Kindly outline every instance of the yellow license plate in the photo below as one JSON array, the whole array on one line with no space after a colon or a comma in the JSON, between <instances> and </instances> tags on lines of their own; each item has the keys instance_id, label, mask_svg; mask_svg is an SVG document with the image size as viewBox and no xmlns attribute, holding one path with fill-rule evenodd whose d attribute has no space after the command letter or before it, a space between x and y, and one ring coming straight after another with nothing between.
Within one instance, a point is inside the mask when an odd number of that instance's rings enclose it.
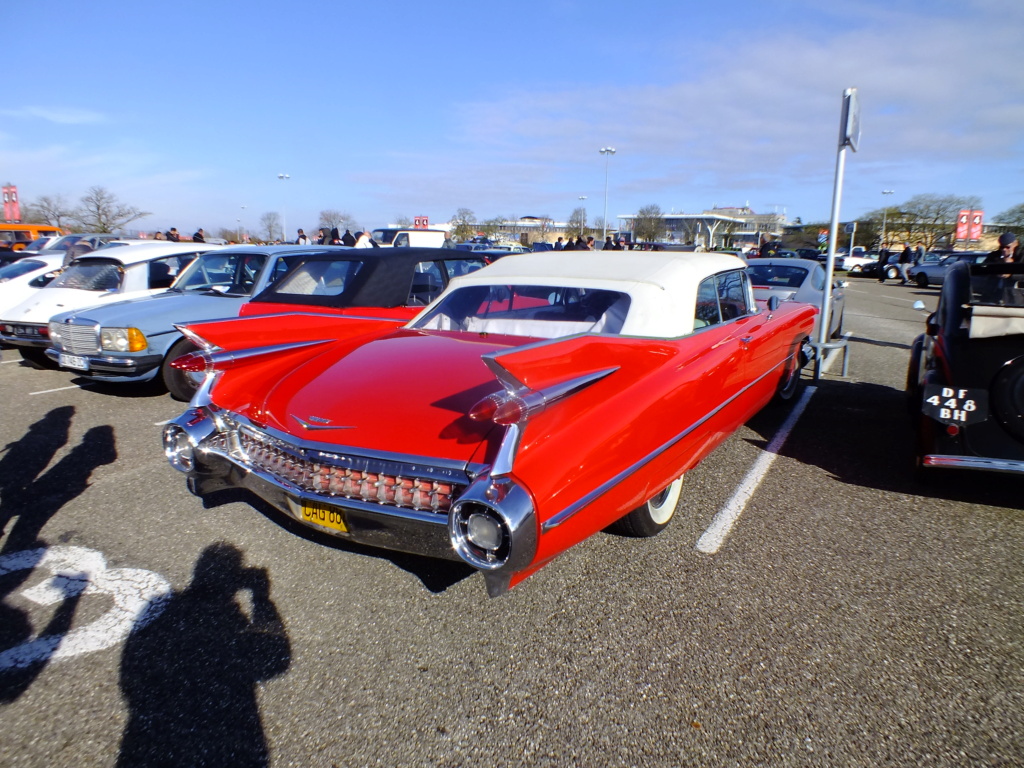
<instances>
[{"instance_id":1,"label":"yellow license plate","mask_svg":"<svg viewBox=\"0 0 1024 768\"><path fill-rule=\"evenodd\" d=\"M304 522L346 533L349 532L342 511L326 505L309 502L304 500L302 504L301 515Z\"/></svg>"}]
</instances>

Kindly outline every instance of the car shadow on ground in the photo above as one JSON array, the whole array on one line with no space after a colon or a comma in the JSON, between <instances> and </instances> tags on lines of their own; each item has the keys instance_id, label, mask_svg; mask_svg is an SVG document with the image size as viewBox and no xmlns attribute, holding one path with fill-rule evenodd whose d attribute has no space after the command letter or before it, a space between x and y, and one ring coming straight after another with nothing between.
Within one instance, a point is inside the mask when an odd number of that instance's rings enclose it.
<instances>
[{"instance_id":1,"label":"car shadow on ground","mask_svg":"<svg viewBox=\"0 0 1024 768\"><path fill-rule=\"evenodd\" d=\"M164 396L169 398L168 391L161 381L155 380L144 382L108 382L80 377L71 378L71 383L88 391L108 396L127 398L151 398ZM182 403L183 411L187 404Z\"/></svg>"},{"instance_id":2,"label":"car shadow on ground","mask_svg":"<svg viewBox=\"0 0 1024 768\"><path fill-rule=\"evenodd\" d=\"M825 470L835 479L848 484L915 496L1022 509L1020 477L1001 473L954 470L917 470L915 463L916 438L904 391L868 382L820 380L804 412L781 451L782 455ZM774 436L790 409L773 405L765 409L746 424L763 438L749 441L763 449Z\"/></svg>"},{"instance_id":3,"label":"car shadow on ground","mask_svg":"<svg viewBox=\"0 0 1024 768\"><path fill-rule=\"evenodd\" d=\"M315 544L354 554L386 560L419 579L425 588L432 593L442 593L455 584L475 574L477 570L464 563L382 549L351 542L317 531L302 524L270 505L254 494L244 489L228 489L206 495L203 499L204 508L209 509L232 503L242 503L252 507L271 521L293 534Z\"/></svg>"}]
</instances>

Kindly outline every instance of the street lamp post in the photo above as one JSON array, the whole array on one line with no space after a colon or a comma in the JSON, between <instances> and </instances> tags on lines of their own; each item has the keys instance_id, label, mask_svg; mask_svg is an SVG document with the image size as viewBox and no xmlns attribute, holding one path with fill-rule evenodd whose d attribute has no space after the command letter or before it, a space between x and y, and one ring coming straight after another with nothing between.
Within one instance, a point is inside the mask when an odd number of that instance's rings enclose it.
<instances>
[{"instance_id":1,"label":"street lamp post","mask_svg":"<svg viewBox=\"0 0 1024 768\"><path fill-rule=\"evenodd\" d=\"M245 234L243 226L241 224L241 217L239 217L238 220L239 231L238 234L238 240L239 244L243 243L243 235ZM243 205L240 207L242 212L241 216L244 216L244 213L247 207L248 206Z\"/></svg>"},{"instance_id":2,"label":"street lamp post","mask_svg":"<svg viewBox=\"0 0 1024 768\"><path fill-rule=\"evenodd\" d=\"M282 242L287 242L286 214L284 205L282 205ZM278 173L278 179L284 181L290 179L290 174Z\"/></svg>"},{"instance_id":3,"label":"street lamp post","mask_svg":"<svg viewBox=\"0 0 1024 768\"><path fill-rule=\"evenodd\" d=\"M885 249L887 215L887 206L883 205L883 222L879 249L880 251ZM884 196L893 194L895 190L882 190L881 194ZM885 201L883 196L883 204Z\"/></svg>"},{"instance_id":4,"label":"street lamp post","mask_svg":"<svg viewBox=\"0 0 1024 768\"><path fill-rule=\"evenodd\" d=\"M602 242L607 238L607 221L608 199L609 158L616 153L615 148L609 147L599 149L599 153L605 156L606 162L606 172L604 196L604 210L603 222Z\"/></svg>"},{"instance_id":5,"label":"street lamp post","mask_svg":"<svg viewBox=\"0 0 1024 768\"><path fill-rule=\"evenodd\" d=\"M578 198L581 202L581 208L583 212L582 220L579 223L580 228L579 237L583 238L584 232L586 220L586 211L584 203L588 196L582 195Z\"/></svg>"}]
</instances>

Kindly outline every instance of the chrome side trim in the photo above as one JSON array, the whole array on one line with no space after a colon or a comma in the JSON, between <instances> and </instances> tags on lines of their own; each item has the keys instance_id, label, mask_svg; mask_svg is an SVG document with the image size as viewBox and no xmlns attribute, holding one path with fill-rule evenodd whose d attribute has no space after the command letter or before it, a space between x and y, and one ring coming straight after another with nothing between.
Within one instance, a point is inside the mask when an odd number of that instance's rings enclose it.
<instances>
[{"instance_id":1,"label":"chrome side trim","mask_svg":"<svg viewBox=\"0 0 1024 768\"><path fill-rule=\"evenodd\" d=\"M652 461L716 415L750 389L788 362L789 358L786 358L719 405L666 442L574 503L559 512L543 523L540 530L544 533L559 526L601 496L620 483L626 478Z\"/></svg>"},{"instance_id":2,"label":"chrome side trim","mask_svg":"<svg viewBox=\"0 0 1024 768\"><path fill-rule=\"evenodd\" d=\"M1024 474L1024 461L983 457L942 455L925 455L922 460L922 465L926 467L964 469L989 471L1018 474Z\"/></svg>"}]
</instances>

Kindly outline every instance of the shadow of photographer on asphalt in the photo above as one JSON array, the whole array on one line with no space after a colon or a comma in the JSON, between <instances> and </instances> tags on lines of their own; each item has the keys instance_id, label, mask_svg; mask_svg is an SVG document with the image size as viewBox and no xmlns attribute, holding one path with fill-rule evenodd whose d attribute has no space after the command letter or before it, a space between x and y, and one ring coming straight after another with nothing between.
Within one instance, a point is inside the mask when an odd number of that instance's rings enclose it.
<instances>
[{"instance_id":1,"label":"shadow of photographer on asphalt","mask_svg":"<svg viewBox=\"0 0 1024 768\"><path fill-rule=\"evenodd\" d=\"M268 766L269 755L256 697L256 684L284 674L290 666L291 654L286 628L270 596L270 583L266 569L243 566L243 553L230 544L218 543L206 548L195 563L192 582L186 589L171 596L160 617L129 635L122 658L120 683L129 711L117 766Z\"/></svg>"}]
</instances>

